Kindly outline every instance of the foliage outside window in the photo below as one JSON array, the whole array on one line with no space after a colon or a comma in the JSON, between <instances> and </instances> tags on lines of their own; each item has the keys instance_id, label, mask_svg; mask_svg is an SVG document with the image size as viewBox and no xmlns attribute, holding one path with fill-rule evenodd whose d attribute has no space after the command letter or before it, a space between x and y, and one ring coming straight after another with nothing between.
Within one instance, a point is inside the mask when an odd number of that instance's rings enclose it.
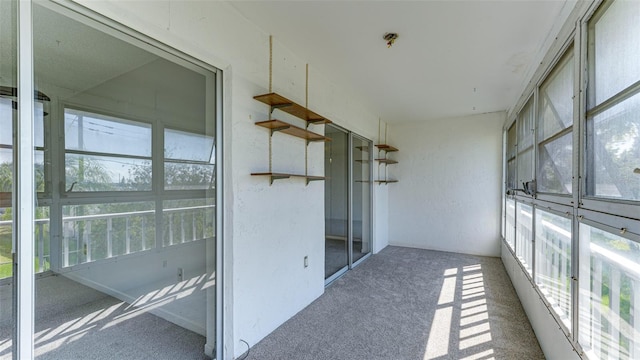
<instances>
[{"instance_id":1,"label":"foliage outside window","mask_svg":"<svg viewBox=\"0 0 640 360\"><path fill-rule=\"evenodd\" d=\"M587 194L595 197L640 201L640 175L634 172L640 165L640 61L640 20L640 6L634 1L617 1L607 3L596 13L589 23L589 43L588 52L590 80L588 90L587 131Z\"/></svg>"},{"instance_id":2,"label":"foliage outside window","mask_svg":"<svg viewBox=\"0 0 640 360\"><path fill-rule=\"evenodd\" d=\"M66 108L65 113L64 133L65 137L65 154L66 192L106 191L150 191L152 187L151 155L152 149L152 130L150 124L111 117L94 113Z\"/></svg>"},{"instance_id":3,"label":"foliage outside window","mask_svg":"<svg viewBox=\"0 0 640 360\"><path fill-rule=\"evenodd\" d=\"M571 49L564 57L545 81L540 88L539 93L538 128L538 155L537 188L538 192L544 192L560 194L572 194L572 145L574 82L573 50Z\"/></svg>"},{"instance_id":4,"label":"foliage outside window","mask_svg":"<svg viewBox=\"0 0 640 360\"><path fill-rule=\"evenodd\" d=\"M586 224L580 224L580 233L580 303L579 310L580 322L579 341L591 358L636 359L640 358L640 291L640 244Z\"/></svg>"}]
</instances>

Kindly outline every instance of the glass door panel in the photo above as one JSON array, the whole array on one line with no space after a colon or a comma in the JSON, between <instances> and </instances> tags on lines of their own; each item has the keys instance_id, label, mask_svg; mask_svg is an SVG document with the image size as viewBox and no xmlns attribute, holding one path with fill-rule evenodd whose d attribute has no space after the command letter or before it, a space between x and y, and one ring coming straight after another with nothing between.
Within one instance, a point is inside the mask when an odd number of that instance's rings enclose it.
<instances>
[{"instance_id":1,"label":"glass door panel","mask_svg":"<svg viewBox=\"0 0 640 360\"><path fill-rule=\"evenodd\" d=\"M371 235L370 233L371 225L370 221L371 217L371 162L370 153L371 155L370 143L368 140L352 135L352 160L352 232L352 263L356 262L371 252Z\"/></svg>"},{"instance_id":2,"label":"glass door panel","mask_svg":"<svg viewBox=\"0 0 640 360\"><path fill-rule=\"evenodd\" d=\"M325 279L348 267L349 263L348 254L348 192L349 148L348 133L334 126L326 125L324 134L332 140L325 143L325 269Z\"/></svg>"},{"instance_id":3,"label":"glass door panel","mask_svg":"<svg viewBox=\"0 0 640 360\"><path fill-rule=\"evenodd\" d=\"M35 125L35 152L38 205L35 212L35 262L37 275L35 281L35 355L36 359L115 358L155 358L158 354L173 359L204 358L205 348L212 349L215 341L215 274L215 134L216 74L75 14L68 13L53 4L35 3L33 7L35 87L37 91Z\"/></svg>"},{"instance_id":4,"label":"glass door panel","mask_svg":"<svg viewBox=\"0 0 640 360\"><path fill-rule=\"evenodd\" d=\"M15 279L14 265L15 245L13 237L13 187L15 174L13 125L17 119L17 62L16 1L0 1L0 359L11 359L15 344L14 338L16 302Z\"/></svg>"}]
</instances>

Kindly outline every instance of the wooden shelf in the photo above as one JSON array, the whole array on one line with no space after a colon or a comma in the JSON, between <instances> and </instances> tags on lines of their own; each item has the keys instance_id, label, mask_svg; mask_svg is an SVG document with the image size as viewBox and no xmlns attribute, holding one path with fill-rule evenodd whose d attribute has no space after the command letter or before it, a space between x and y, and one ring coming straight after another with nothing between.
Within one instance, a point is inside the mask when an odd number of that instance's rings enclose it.
<instances>
[{"instance_id":1,"label":"wooden shelf","mask_svg":"<svg viewBox=\"0 0 640 360\"><path fill-rule=\"evenodd\" d=\"M324 136L307 130L287 123L280 120L276 120L274 119L255 123L255 125L263 127L270 129L272 134L275 132L279 131L283 133L304 139L308 141L331 141L331 139Z\"/></svg>"},{"instance_id":2,"label":"wooden shelf","mask_svg":"<svg viewBox=\"0 0 640 360\"><path fill-rule=\"evenodd\" d=\"M380 158L378 159L374 159L377 161L384 164L397 164L398 162L398 161L390 159L384 158Z\"/></svg>"},{"instance_id":3,"label":"wooden shelf","mask_svg":"<svg viewBox=\"0 0 640 360\"><path fill-rule=\"evenodd\" d=\"M375 182L379 184L379 185L383 184L396 183L399 181L397 180L376 180Z\"/></svg>"},{"instance_id":4,"label":"wooden shelf","mask_svg":"<svg viewBox=\"0 0 640 360\"><path fill-rule=\"evenodd\" d=\"M271 112L276 109L278 109L289 114L304 120L309 123L318 124L328 124L332 123L330 120L276 93L269 93L253 97L255 99L268 105L271 107Z\"/></svg>"},{"instance_id":5,"label":"wooden shelf","mask_svg":"<svg viewBox=\"0 0 640 360\"><path fill-rule=\"evenodd\" d=\"M252 176L270 176L270 183L272 184L274 180L287 179L293 177L298 178L302 178L306 179L307 184L312 181L318 181L325 180L325 176L315 176L299 174L283 173L265 172L260 173L251 173Z\"/></svg>"},{"instance_id":6,"label":"wooden shelf","mask_svg":"<svg viewBox=\"0 0 640 360\"><path fill-rule=\"evenodd\" d=\"M371 160L365 159L361 160L359 159L354 161L357 161L355 162L363 163L367 163Z\"/></svg>"},{"instance_id":7,"label":"wooden shelf","mask_svg":"<svg viewBox=\"0 0 640 360\"><path fill-rule=\"evenodd\" d=\"M369 147L367 146L356 146L356 148L364 152L368 152Z\"/></svg>"},{"instance_id":8,"label":"wooden shelf","mask_svg":"<svg viewBox=\"0 0 640 360\"><path fill-rule=\"evenodd\" d=\"M398 149L390 145L386 144L378 144L376 145L375 145L379 150L387 152L395 152L399 151Z\"/></svg>"}]
</instances>

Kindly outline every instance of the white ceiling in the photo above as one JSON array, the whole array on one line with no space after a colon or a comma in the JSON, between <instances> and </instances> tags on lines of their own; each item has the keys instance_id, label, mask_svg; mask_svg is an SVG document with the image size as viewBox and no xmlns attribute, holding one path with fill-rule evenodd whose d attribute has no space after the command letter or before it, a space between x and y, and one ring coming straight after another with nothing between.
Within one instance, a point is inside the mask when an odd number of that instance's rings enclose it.
<instances>
[{"instance_id":1,"label":"white ceiling","mask_svg":"<svg viewBox=\"0 0 640 360\"><path fill-rule=\"evenodd\" d=\"M351 90L362 97L362 101L386 122L416 121L505 110L514 105L522 90L527 75L534 67L544 43L565 5L565 1L541 1L511 0L495 1L472 0L466 1L241 1L231 3L240 13L329 78L332 82ZM397 32L400 37L389 49L382 38L385 32Z\"/></svg>"}]
</instances>

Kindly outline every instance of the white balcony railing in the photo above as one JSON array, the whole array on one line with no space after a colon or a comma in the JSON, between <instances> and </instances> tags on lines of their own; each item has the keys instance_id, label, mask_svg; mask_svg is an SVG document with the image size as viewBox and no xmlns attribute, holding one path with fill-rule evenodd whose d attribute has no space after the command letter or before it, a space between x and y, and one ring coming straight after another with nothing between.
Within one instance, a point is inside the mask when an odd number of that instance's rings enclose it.
<instances>
[{"instance_id":1,"label":"white balcony railing","mask_svg":"<svg viewBox=\"0 0 640 360\"><path fill-rule=\"evenodd\" d=\"M147 250L155 246L155 210L126 212L94 215L68 216L62 218L62 239L61 250L62 268L88 262L134 253ZM213 236L213 205L197 206L163 209L163 246L168 246L201 240ZM34 238L36 254L35 265L36 272L43 272L49 270L50 262L49 232L50 219L37 219L35 223L35 234ZM0 227L12 227L13 220L0 221ZM11 263L6 261L0 265Z\"/></svg>"}]
</instances>

